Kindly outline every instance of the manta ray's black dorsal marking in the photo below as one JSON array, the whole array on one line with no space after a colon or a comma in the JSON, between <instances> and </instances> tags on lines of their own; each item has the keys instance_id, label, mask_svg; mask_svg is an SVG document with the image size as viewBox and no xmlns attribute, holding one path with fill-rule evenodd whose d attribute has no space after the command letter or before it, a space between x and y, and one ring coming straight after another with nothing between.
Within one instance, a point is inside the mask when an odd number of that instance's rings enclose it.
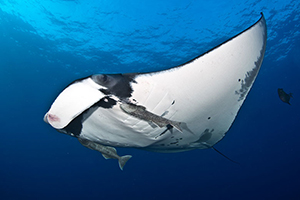
<instances>
[{"instance_id":1,"label":"manta ray's black dorsal marking","mask_svg":"<svg viewBox=\"0 0 300 200\"><path fill-rule=\"evenodd\" d=\"M91 76L92 80L96 82L98 84L105 87L105 89L101 87L100 91L107 95L112 94L120 98L121 99L130 98L133 91L133 90L131 86L131 83L135 81L133 79L134 75L118 74L97 74Z\"/></svg>"},{"instance_id":2,"label":"manta ray's black dorsal marking","mask_svg":"<svg viewBox=\"0 0 300 200\"><path fill-rule=\"evenodd\" d=\"M98 107L107 108L105 109L111 108L118 103L117 102L117 101L113 99L108 96L105 97L100 100L95 104L94 103L93 107Z\"/></svg>"}]
</instances>

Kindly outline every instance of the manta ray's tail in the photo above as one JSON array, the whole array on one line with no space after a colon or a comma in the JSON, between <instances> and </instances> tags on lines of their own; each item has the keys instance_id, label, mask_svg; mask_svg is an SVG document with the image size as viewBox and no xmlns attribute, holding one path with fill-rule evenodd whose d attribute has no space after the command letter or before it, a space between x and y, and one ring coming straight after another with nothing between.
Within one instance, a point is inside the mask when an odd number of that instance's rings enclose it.
<instances>
[{"instance_id":1,"label":"manta ray's tail","mask_svg":"<svg viewBox=\"0 0 300 200\"><path fill-rule=\"evenodd\" d=\"M118 161L119 161L119 166L122 171L123 169L123 168L126 163L132 156L130 155L126 155L121 157L120 157Z\"/></svg>"}]
</instances>

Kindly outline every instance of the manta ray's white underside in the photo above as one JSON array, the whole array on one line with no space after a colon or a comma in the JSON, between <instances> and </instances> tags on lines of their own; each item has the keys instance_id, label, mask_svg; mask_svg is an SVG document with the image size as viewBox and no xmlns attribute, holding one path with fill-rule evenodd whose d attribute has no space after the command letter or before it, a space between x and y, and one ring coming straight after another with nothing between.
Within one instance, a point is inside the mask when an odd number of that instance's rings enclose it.
<instances>
[{"instance_id":1,"label":"manta ray's white underside","mask_svg":"<svg viewBox=\"0 0 300 200\"><path fill-rule=\"evenodd\" d=\"M181 131L175 128L159 127L155 123L135 117L124 112L120 107L124 100L117 95L112 94L108 95L100 92L102 87L94 83L91 77L73 84L66 88L55 101L46 116L48 122L55 128L61 130L77 117L82 114L81 130L77 137L101 144L110 146L144 148L148 150L167 152L183 151L198 148L202 149L211 147L223 138L235 119L259 71L264 55L267 37L265 20L263 15L260 20L246 30L204 54L183 65L167 70L156 72L140 74L134 74L133 79L130 83L132 90L131 96L125 101L137 105L145 107L147 111L163 118L181 123ZM92 107L93 104L106 95L117 102L112 108ZM78 102L73 105L73 101Z\"/></svg>"}]
</instances>

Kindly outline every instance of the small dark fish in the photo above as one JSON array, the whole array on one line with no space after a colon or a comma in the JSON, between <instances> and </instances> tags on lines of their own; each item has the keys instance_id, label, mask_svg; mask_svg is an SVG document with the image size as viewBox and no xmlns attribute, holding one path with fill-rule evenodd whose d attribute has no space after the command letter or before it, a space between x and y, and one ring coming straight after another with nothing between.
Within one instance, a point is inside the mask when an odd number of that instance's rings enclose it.
<instances>
[{"instance_id":1,"label":"small dark fish","mask_svg":"<svg viewBox=\"0 0 300 200\"><path fill-rule=\"evenodd\" d=\"M283 102L288 104L291 105L289 102L291 97L293 97L292 94L293 93L286 94L288 93L284 92L282 88L278 88L278 93L279 97Z\"/></svg>"}]
</instances>

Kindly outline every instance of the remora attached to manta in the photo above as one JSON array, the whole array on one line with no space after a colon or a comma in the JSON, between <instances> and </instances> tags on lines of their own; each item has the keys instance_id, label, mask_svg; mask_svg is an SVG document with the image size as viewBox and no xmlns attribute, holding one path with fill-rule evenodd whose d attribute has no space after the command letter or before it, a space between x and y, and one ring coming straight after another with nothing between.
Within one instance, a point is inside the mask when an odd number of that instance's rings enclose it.
<instances>
[{"instance_id":1,"label":"remora attached to manta","mask_svg":"<svg viewBox=\"0 0 300 200\"><path fill-rule=\"evenodd\" d=\"M119 74L97 74L75 81L63 90L55 100L50 109L44 116L44 120L60 132L76 137L86 147L99 151L107 158L113 158L120 159L116 152L111 146L118 147L131 147L160 152L177 152L195 149L203 149L212 147L223 138L233 122L249 91L252 86L261 66L266 48L267 32L265 19L263 14L260 19L250 27L220 45L182 65L166 70L147 73ZM123 166L131 156L127 156Z\"/></svg>"}]
</instances>

